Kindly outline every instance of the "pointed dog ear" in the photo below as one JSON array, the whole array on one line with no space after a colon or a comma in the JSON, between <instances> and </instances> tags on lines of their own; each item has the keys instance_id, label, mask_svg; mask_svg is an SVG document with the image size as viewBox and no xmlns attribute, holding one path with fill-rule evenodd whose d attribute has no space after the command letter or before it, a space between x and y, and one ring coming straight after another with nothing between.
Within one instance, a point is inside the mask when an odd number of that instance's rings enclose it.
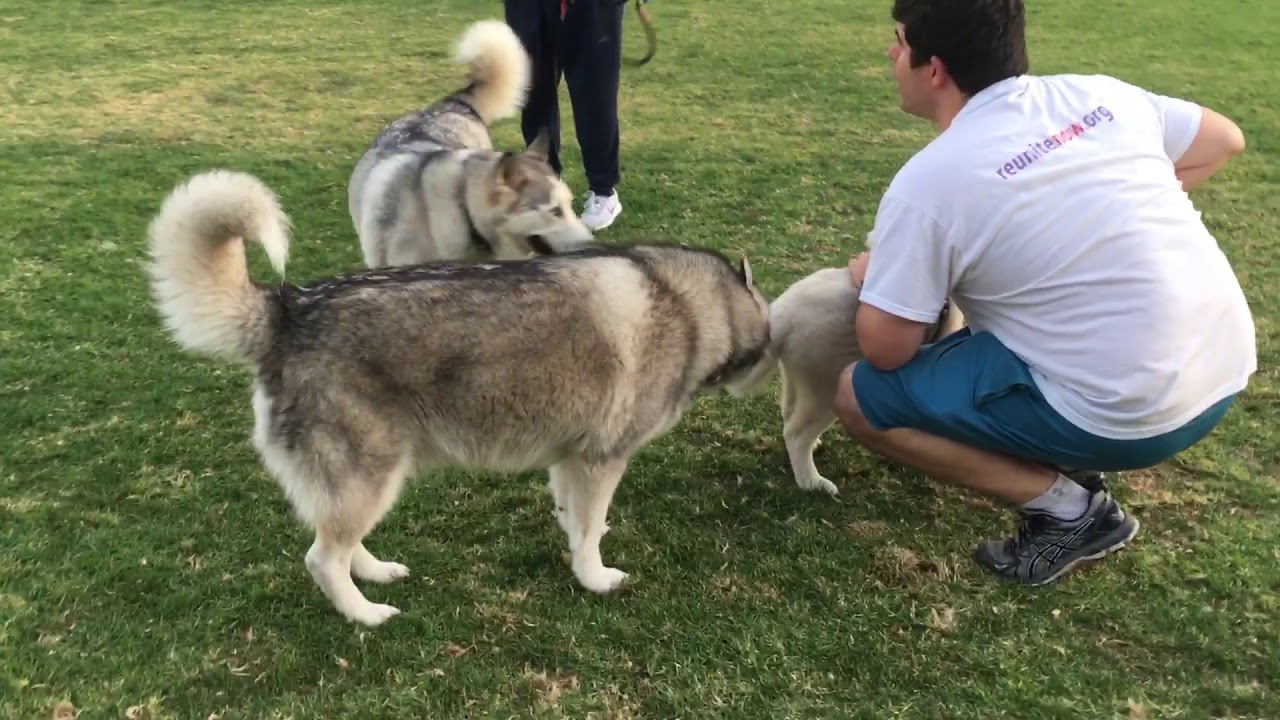
<instances>
[{"instance_id":1,"label":"pointed dog ear","mask_svg":"<svg viewBox=\"0 0 1280 720\"><path fill-rule=\"evenodd\" d=\"M751 287L753 286L753 280L750 265L745 255L740 261L738 272L740 278L746 286Z\"/></svg>"},{"instance_id":2,"label":"pointed dog ear","mask_svg":"<svg viewBox=\"0 0 1280 720\"><path fill-rule=\"evenodd\" d=\"M528 179L520 166L518 157L510 153L504 153L498 161L496 171L499 183L519 192L527 184Z\"/></svg>"},{"instance_id":3,"label":"pointed dog ear","mask_svg":"<svg viewBox=\"0 0 1280 720\"><path fill-rule=\"evenodd\" d=\"M544 126L539 131L536 137L527 147L524 152L527 157L544 162L548 161L550 149L550 133L548 128Z\"/></svg>"}]
</instances>

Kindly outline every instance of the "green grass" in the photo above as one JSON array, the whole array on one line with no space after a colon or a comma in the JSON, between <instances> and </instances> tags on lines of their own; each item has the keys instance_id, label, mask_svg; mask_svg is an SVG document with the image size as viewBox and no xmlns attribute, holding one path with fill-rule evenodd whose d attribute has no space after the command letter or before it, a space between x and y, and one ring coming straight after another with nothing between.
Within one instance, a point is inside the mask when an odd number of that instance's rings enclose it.
<instances>
[{"instance_id":1,"label":"green grass","mask_svg":"<svg viewBox=\"0 0 1280 720\"><path fill-rule=\"evenodd\" d=\"M839 501L799 491L790 480L771 394L744 402L711 396L635 460L614 502L604 556L633 575L627 591L604 599L582 591L557 559L564 546L538 475L443 474L421 479L368 540L372 551L410 565L412 578L367 593L405 613L374 632L343 622L316 589L301 562L310 540L251 451L247 374L182 354L159 328L142 272L145 226L166 193L189 174L219 165L254 172L278 190L298 229L288 276L298 282L359 267L359 251L346 213L345 182L355 158L385 118L433 99L459 81L447 54L466 21L502 13L497 1L185 2L0 2L0 250L0 507L0 718L111 718L564 717L1259 718L1280 716L1280 435L1280 299L1280 117L1274 83L1280 6L1273 0L1031 3L1033 70L1103 72L1214 106L1242 124L1250 150L1194 196L1237 269L1257 317L1260 370L1250 389L1209 441L1156 470L1128 475L1115 490L1145 528L1130 551L1037 592L993 582L968 559L973 542L1009 528L1009 512L871 458L833 428L818 463L844 490ZM888 178L930 135L929 127L898 112L883 50L892 35L887 0L661 1L650 5L662 46L651 66L625 72L621 97L624 216L607 238L669 237L747 254L767 292L858 252ZM567 180L584 188L565 98ZM641 53L641 29L628 11L625 53ZM499 145L518 145L516 122L495 128Z\"/></svg>"}]
</instances>

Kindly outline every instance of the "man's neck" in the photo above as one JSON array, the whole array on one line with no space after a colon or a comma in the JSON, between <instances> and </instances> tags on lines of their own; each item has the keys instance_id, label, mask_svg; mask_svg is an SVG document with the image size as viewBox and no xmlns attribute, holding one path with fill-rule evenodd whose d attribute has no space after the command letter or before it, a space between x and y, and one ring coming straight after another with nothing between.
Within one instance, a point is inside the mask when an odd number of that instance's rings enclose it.
<instances>
[{"instance_id":1,"label":"man's neck","mask_svg":"<svg viewBox=\"0 0 1280 720\"><path fill-rule=\"evenodd\" d=\"M940 99L932 121L939 133L945 132L968 101L969 97L958 92L948 95Z\"/></svg>"}]
</instances>

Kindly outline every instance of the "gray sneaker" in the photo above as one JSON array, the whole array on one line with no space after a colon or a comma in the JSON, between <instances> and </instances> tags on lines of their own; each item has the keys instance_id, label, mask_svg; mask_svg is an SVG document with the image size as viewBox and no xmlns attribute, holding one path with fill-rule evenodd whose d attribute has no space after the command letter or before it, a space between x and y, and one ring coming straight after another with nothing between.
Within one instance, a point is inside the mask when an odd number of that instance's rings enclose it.
<instances>
[{"instance_id":1,"label":"gray sneaker","mask_svg":"<svg viewBox=\"0 0 1280 720\"><path fill-rule=\"evenodd\" d=\"M1123 511L1107 491L1101 490L1092 494L1088 508L1079 519L1064 521L1043 513L1023 512L1023 520L1016 534L1000 540L987 541L978 545L975 552L976 561L999 576L1034 586L1049 584L1082 562L1099 559L1124 547L1138 533L1139 521Z\"/></svg>"}]
</instances>

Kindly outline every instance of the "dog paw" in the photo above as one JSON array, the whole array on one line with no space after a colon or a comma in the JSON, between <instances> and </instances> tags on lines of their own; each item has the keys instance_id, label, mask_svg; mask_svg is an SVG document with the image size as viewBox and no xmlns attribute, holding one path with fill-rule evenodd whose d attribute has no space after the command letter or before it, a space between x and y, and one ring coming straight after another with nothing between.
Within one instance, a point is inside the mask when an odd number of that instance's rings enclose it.
<instances>
[{"instance_id":1,"label":"dog paw","mask_svg":"<svg viewBox=\"0 0 1280 720\"><path fill-rule=\"evenodd\" d=\"M798 481L798 485L803 489L807 491L822 491L829 495L834 497L839 495L839 491L836 485L824 477L820 476L806 480L803 479Z\"/></svg>"},{"instance_id":2,"label":"dog paw","mask_svg":"<svg viewBox=\"0 0 1280 720\"><path fill-rule=\"evenodd\" d=\"M353 573L358 577L367 581L382 584L390 583L409 576L409 569L404 564L386 561L380 561L366 565L358 566L353 565Z\"/></svg>"},{"instance_id":3,"label":"dog paw","mask_svg":"<svg viewBox=\"0 0 1280 720\"><path fill-rule=\"evenodd\" d=\"M605 594L618 589L628 577L628 574L615 568L601 567L596 570L579 574L579 580L584 588L596 593Z\"/></svg>"},{"instance_id":4,"label":"dog paw","mask_svg":"<svg viewBox=\"0 0 1280 720\"><path fill-rule=\"evenodd\" d=\"M401 612L393 606L381 604L365 603L348 614L349 619L370 627L377 627Z\"/></svg>"}]
</instances>

